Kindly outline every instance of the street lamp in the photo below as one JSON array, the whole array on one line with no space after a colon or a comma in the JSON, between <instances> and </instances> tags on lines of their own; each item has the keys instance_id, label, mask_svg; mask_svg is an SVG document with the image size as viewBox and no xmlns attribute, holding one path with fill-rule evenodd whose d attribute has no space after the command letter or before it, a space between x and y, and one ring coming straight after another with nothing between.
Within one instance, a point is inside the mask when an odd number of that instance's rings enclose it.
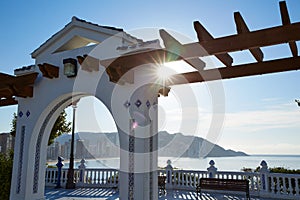
<instances>
[{"instance_id":1,"label":"street lamp","mask_svg":"<svg viewBox=\"0 0 300 200\"><path fill-rule=\"evenodd\" d=\"M77 101L75 104L73 101L72 105L73 111L72 129L71 146L70 154L69 165L67 176L66 190L67 189L73 189L75 188L74 177L74 139L75 121L75 114L77 106Z\"/></svg>"}]
</instances>

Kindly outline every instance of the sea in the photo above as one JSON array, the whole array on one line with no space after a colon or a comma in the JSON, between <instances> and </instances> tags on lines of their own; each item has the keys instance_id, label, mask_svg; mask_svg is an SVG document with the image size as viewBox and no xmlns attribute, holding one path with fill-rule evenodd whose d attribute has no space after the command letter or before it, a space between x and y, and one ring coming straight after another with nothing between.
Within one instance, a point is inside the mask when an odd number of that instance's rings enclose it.
<instances>
[{"instance_id":1,"label":"sea","mask_svg":"<svg viewBox=\"0 0 300 200\"><path fill-rule=\"evenodd\" d=\"M158 157L158 167L164 167L167 165L167 161L170 160L173 168L189 170L196 170L205 171L210 166L209 163L212 159L215 163L215 167L220 171L240 171L244 168L248 168L255 169L259 166L262 160L266 161L269 167L283 167L289 169L300 169L300 155L252 155L248 156L226 157L218 157L196 158L190 158L178 157L180 158L172 157ZM87 159L85 164L87 168L109 168L118 169L120 161L119 158L101 158L97 159ZM75 160L75 166L77 169L80 164L80 160ZM68 168L68 162L65 162L63 168ZM51 165L56 165L53 161L48 164Z\"/></svg>"}]
</instances>

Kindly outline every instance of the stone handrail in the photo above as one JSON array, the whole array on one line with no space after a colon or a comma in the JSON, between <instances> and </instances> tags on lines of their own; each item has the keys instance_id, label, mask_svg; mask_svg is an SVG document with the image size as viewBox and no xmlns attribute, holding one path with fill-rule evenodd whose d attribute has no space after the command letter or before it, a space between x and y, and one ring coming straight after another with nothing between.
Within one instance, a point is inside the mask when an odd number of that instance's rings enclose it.
<instances>
[{"instance_id":1,"label":"stone handrail","mask_svg":"<svg viewBox=\"0 0 300 200\"><path fill-rule=\"evenodd\" d=\"M245 179L249 180L249 185L250 195L259 197L283 199L300 199L300 174L294 174L272 173L269 172L267 165L264 160L261 164L260 172L245 172L219 171L214 166L215 162L210 161L210 166L207 171L189 170L183 170L173 169L170 161L166 167L166 168L157 170L157 176L166 176L166 189L186 190L195 191L200 178L211 178L234 179L240 180ZM74 181L77 187L108 187L118 189L118 169L86 169L86 167L83 160L79 168L74 170ZM67 180L67 169L61 169L61 177L60 184L57 184L58 178L58 168L47 168L46 172L45 181L46 186L51 186L60 185L64 188Z\"/></svg>"}]
</instances>

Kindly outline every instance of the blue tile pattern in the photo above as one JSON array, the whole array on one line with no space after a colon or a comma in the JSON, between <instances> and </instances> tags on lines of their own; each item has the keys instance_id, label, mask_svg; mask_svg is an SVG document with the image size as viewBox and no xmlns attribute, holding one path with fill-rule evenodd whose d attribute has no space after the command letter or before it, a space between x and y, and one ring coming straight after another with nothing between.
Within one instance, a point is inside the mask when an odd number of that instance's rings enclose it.
<instances>
[{"instance_id":1,"label":"blue tile pattern","mask_svg":"<svg viewBox=\"0 0 300 200\"><path fill-rule=\"evenodd\" d=\"M17 187L16 186L17 190L16 193L19 194L21 190L21 185L22 173L23 161L24 145L25 132L26 128L27 127L23 126L21 128L21 133L20 148L19 157L18 168L18 172Z\"/></svg>"},{"instance_id":2,"label":"blue tile pattern","mask_svg":"<svg viewBox=\"0 0 300 200\"><path fill-rule=\"evenodd\" d=\"M139 108L142 104L142 102L138 99L135 103L135 105Z\"/></svg>"},{"instance_id":3,"label":"blue tile pattern","mask_svg":"<svg viewBox=\"0 0 300 200\"><path fill-rule=\"evenodd\" d=\"M126 108L129 108L131 104L128 100L123 104Z\"/></svg>"},{"instance_id":4,"label":"blue tile pattern","mask_svg":"<svg viewBox=\"0 0 300 200\"><path fill-rule=\"evenodd\" d=\"M134 198L134 158L135 144L134 128L132 128L135 122L134 120L130 120L130 126L129 143L129 161L128 165L129 163L128 183L128 198L129 200L133 200Z\"/></svg>"},{"instance_id":5,"label":"blue tile pattern","mask_svg":"<svg viewBox=\"0 0 300 200\"><path fill-rule=\"evenodd\" d=\"M147 108L150 108L151 104L149 100L147 100L146 103Z\"/></svg>"},{"instance_id":6,"label":"blue tile pattern","mask_svg":"<svg viewBox=\"0 0 300 200\"><path fill-rule=\"evenodd\" d=\"M39 184L38 185L39 179L39 170L41 145L41 143L46 127L49 121L53 115L59 108L60 107L68 101L77 96L81 96L79 95L80 94L76 95L66 98L53 107L53 109L49 112L44 121L40 129L36 145L35 160L34 167L33 186L33 193L37 193Z\"/></svg>"},{"instance_id":7,"label":"blue tile pattern","mask_svg":"<svg viewBox=\"0 0 300 200\"><path fill-rule=\"evenodd\" d=\"M21 119L23 115L23 112L21 110L18 114Z\"/></svg>"},{"instance_id":8,"label":"blue tile pattern","mask_svg":"<svg viewBox=\"0 0 300 200\"><path fill-rule=\"evenodd\" d=\"M31 113L29 112L31 111L27 110L26 115L28 117L29 117Z\"/></svg>"}]
</instances>

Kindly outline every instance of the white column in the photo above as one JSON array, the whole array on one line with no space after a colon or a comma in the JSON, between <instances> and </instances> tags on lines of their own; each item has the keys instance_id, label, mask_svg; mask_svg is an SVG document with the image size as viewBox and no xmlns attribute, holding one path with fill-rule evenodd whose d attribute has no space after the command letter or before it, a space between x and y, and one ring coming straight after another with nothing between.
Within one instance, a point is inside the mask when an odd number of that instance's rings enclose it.
<instances>
[{"instance_id":1,"label":"white column","mask_svg":"<svg viewBox=\"0 0 300 200\"><path fill-rule=\"evenodd\" d=\"M120 143L120 174L119 178L120 198L121 200L134 199L152 200L158 198L157 177L157 150L158 146L157 125L157 93L158 91L157 86L150 84L139 87L126 88L126 86L121 86L123 95L119 92L118 104L113 104L112 107L113 112L118 128ZM117 109L117 114L113 111ZM123 106L118 108L118 105Z\"/></svg>"}]
</instances>

